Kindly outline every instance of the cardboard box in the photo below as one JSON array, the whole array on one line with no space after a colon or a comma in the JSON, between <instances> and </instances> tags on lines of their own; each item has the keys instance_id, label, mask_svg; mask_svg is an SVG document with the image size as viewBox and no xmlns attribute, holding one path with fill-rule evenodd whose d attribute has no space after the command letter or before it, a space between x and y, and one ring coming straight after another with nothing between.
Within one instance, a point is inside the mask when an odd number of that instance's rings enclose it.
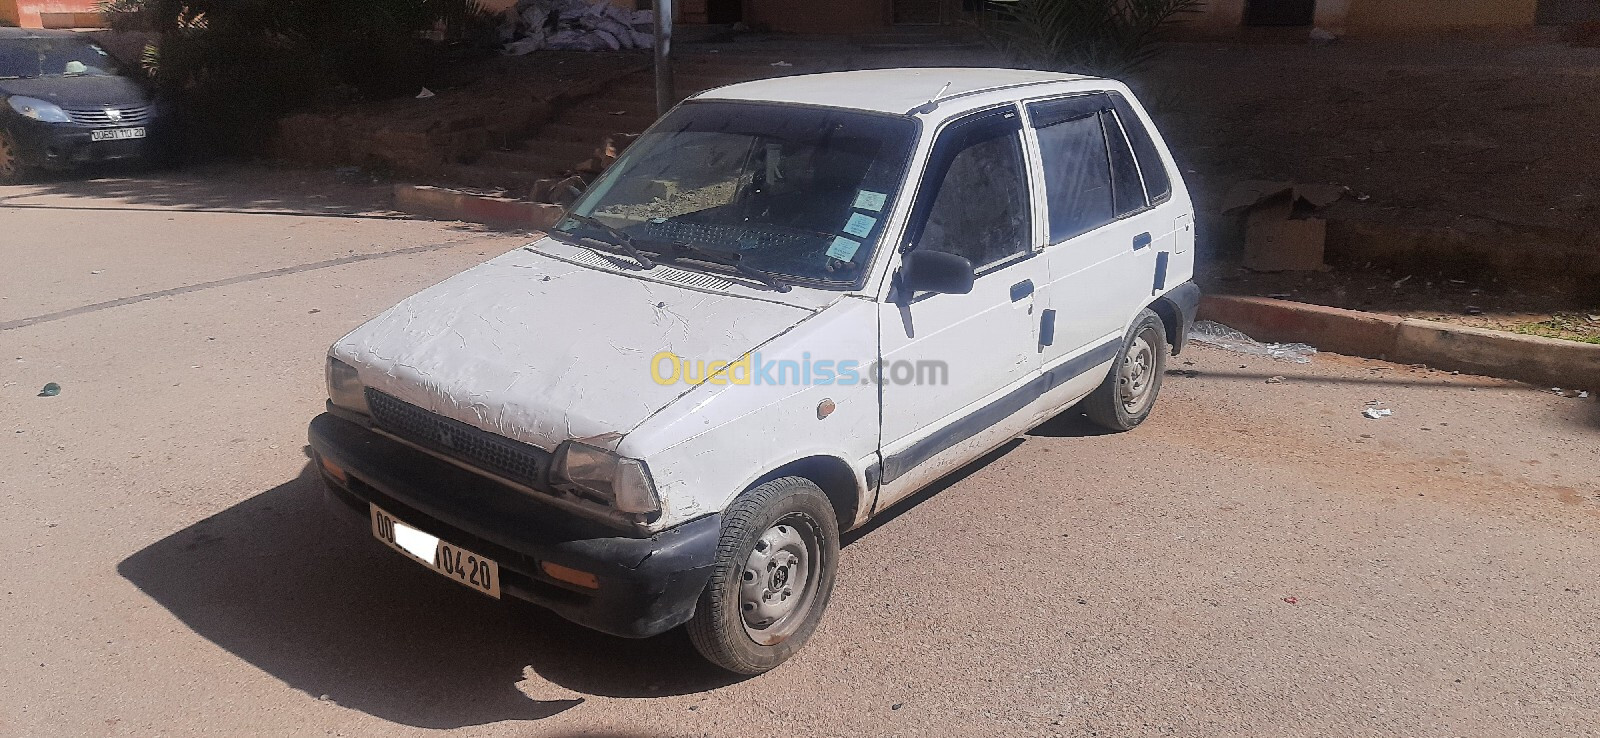
<instances>
[{"instance_id":1,"label":"cardboard box","mask_svg":"<svg viewBox=\"0 0 1600 738\"><path fill-rule=\"evenodd\" d=\"M1243 266L1254 271L1308 271L1322 269L1327 225L1325 220L1314 216L1317 212L1338 200L1344 194L1344 188L1328 185L1298 185L1294 183L1252 180L1236 184L1224 199L1223 214L1243 213L1245 218L1245 250Z\"/></svg>"}]
</instances>

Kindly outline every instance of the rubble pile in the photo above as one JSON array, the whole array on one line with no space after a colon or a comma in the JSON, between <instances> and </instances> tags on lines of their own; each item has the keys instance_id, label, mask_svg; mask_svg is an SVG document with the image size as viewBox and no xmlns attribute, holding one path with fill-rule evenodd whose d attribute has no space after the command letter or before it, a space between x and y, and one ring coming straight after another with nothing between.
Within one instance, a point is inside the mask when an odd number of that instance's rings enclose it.
<instances>
[{"instance_id":1,"label":"rubble pile","mask_svg":"<svg viewBox=\"0 0 1600 738\"><path fill-rule=\"evenodd\" d=\"M652 30L654 19L653 10L629 10L618 7L605 0L519 0L513 9L509 23L509 41L503 48L507 54L522 55L545 49L591 51L649 48L653 46Z\"/></svg>"}]
</instances>

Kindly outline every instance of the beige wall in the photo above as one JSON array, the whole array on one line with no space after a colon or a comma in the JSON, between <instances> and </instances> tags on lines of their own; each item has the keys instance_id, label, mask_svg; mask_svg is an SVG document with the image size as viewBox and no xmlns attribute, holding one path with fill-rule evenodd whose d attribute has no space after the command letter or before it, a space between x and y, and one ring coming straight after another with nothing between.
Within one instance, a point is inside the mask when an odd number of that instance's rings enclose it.
<instances>
[{"instance_id":1,"label":"beige wall","mask_svg":"<svg viewBox=\"0 0 1600 738\"><path fill-rule=\"evenodd\" d=\"M55 27L94 27L102 24L97 10L98 0L0 0L0 18L9 23L28 28Z\"/></svg>"}]
</instances>

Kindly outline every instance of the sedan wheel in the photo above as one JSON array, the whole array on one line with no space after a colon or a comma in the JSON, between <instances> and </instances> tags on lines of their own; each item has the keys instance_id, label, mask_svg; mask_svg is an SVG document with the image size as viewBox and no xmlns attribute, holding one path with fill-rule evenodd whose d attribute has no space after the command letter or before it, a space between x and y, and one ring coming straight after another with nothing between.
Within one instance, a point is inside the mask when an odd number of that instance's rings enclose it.
<instances>
[{"instance_id":1,"label":"sedan wheel","mask_svg":"<svg viewBox=\"0 0 1600 738\"><path fill-rule=\"evenodd\" d=\"M20 151L12 135L0 129L0 184L6 184L20 182L25 172L21 159Z\"/></svg>"}]
</instances>

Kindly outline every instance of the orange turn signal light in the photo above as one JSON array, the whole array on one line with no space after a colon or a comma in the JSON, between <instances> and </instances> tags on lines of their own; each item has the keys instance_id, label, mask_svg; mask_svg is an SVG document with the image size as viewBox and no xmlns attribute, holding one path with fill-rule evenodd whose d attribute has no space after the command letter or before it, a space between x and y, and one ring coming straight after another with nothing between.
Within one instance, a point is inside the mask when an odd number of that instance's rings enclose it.
<instances>
[{"instance_id":1,"label":"orange turn signal light","mask_svg":"<svg viewBox=\"0 0 1600 738\"><path fill-rule=\"evenodd\" d=\"M347 474L343 469L327 459L326 457L319 457L320 463L323 470L330 476L342 484L348 484L348 479Z\"/></svg>"},{"instance_id":2,"label":"orange turn signal light","mask_svg":"<svg viewBox=\"0 0 1600 738\"><path fill-rule=\"evenodd\" d=\"M599 589L598 579L594 574L546 561L541 563L541 567L546 574L555 579L589 589Z\"/></svg>"}]
</instances>

